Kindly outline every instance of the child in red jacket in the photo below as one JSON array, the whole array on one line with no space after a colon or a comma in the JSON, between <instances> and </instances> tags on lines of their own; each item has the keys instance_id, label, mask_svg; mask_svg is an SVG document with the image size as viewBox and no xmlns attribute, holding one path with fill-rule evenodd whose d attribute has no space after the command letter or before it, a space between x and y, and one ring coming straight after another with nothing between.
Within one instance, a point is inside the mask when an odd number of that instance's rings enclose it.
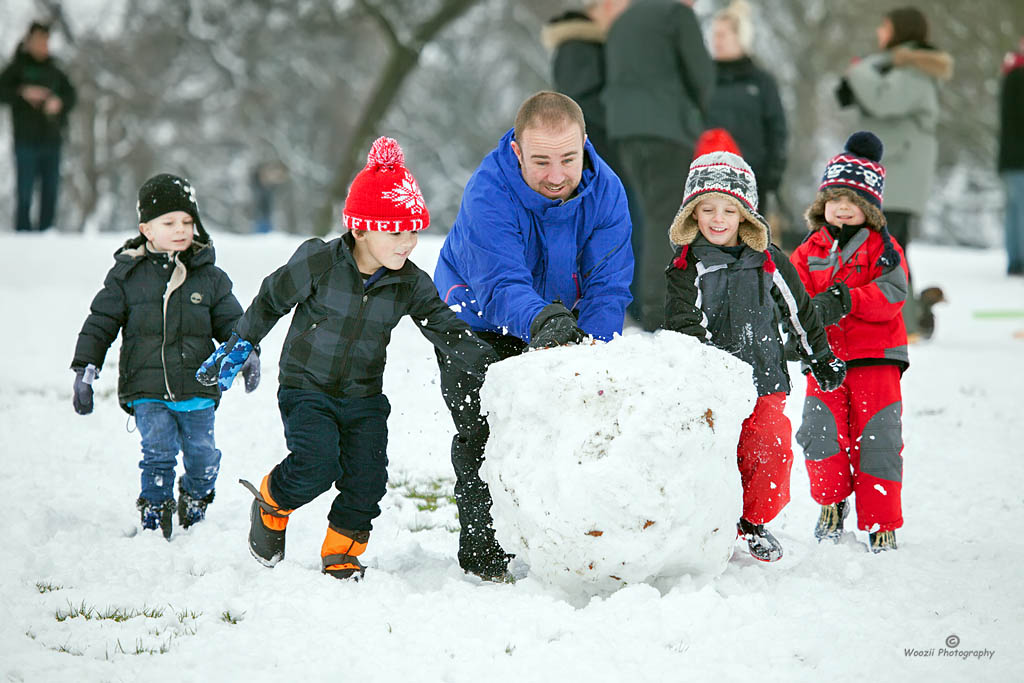
<instances>
[{"instance_id":1,"label":"child in red jacket","mask_svg":"<svg viewBox=\"0 0 1024 683\"><path fill-rule=\"evenodd\" d=\"M809 374L802 423L795 438L804 450L812 497L822 506L814 536L839 542L849 510L848 496L855 493L858 527L869 532L871 551L896 550L895 530L903 525L901 502L902 456L902 406L900 380L909 363L906 332L901 314L908 290L908 273L901 247L889 236L881 206L885 171L880 162L884 146L873 133L861 131L849 137L844 151L828 162L818 193L805 215L811 232L790 257L822 320L833 352L847 363L848 371L839 391L823 392L814 377Z\"/></svg>"}]
</instances>

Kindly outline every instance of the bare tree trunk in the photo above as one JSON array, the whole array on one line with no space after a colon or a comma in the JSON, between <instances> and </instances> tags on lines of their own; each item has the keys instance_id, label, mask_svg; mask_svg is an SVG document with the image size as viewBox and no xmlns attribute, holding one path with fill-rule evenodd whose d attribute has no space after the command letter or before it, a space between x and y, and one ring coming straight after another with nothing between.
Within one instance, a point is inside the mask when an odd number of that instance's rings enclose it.
<instances>
[{"instance_id":1,"label":"bare tree trunk","mask_svg":"<svg viewBox=\"0 0 1024 683\"><path fill-rule=\"evenodd\" d=\"M479 0L445 0L435 13L413 30L410 39L404 42L400 39L393 23L370 0L357 0L357 4L374 19L387 38L390 46L390 55L363 107L344 148L339 165L330 186L328 197L317 218L316 233L325 236L330 230L333 223L335 204L344 199L351 180L362 166L362 160L374 131L391 106L405 81L416 67L422 49L433 40L440 31L474 5Z\"/></svg>"}]
</instances>

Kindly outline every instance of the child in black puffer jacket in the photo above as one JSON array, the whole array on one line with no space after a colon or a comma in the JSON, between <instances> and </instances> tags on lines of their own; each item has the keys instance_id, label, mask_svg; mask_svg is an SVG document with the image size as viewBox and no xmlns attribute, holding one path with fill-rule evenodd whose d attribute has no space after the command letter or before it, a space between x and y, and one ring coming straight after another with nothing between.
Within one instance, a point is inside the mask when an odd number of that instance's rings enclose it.
<instances>
[{"instance_id":1,"label":"child in black puffer jacket","mask_svg":"<svg viewBox=\"0 0 1024 683\"><path fill-rule=\"evenodd\" d=\"M214 444L214 411L221 395L218 386L206 387L194 379L198 367L215 348L213 340L226 341L242 312L227 275L216 266L213 245L200 220L194 190L188 180L164 173L147 180L139 190L139 234L115 253L115 265L109 271L79 335L71 368L76 372L73 403L77 413L84 415L93 412L93 382L98 376L108 349L120 332L122 339L119 367L118 397L121 407L134 416L142 440L141 493L137 501L143 529L161 529L164 536L170 538L175 501L173 491L177 453L181 450L185 473L179 481L177 508L179 523L184 528L202 520L213 497L221 454ZM247 392L255 388L259 378L258 356L253 354L245 371Z\"/></svg>"}]
</instances>

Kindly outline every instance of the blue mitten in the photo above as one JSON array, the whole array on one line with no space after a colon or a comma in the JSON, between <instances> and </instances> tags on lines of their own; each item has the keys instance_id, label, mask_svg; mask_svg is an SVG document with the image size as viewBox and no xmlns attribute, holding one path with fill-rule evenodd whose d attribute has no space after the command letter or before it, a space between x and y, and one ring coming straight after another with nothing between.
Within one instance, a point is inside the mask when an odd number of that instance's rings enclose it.
<instances>
[{"instance_id":1,"label":"blue mitten","mask_svg":"<svg viewBox=\"0 0 1024 683\"><path fill-rule=\"evenodd\" d=\"M222 391L229 390L236 376L253 350L252 344L239 338L236 332L218 348L200 367L196 374L196 380L205 386L210 386L217 383Z\"/></svg>"}]
</instances>

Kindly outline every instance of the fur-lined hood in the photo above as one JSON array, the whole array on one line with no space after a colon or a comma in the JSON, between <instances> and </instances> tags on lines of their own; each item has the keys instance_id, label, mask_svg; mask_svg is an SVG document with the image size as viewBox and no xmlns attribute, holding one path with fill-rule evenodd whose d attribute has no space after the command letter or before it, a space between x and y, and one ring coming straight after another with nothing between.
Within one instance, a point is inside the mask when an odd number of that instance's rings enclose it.
<instances>
[{"instance_id":1,"label":"fur-lined hood","mask_svg":"<svg viewBox=\"0 0 1024 683\"><path fill-rule=\"evenodd\" d=\"M886 225L885 216L879 208L871 204L862 197L852 190L841 187L828 187L816 195L815 200L805 212L805 220L809 231L814 232L826 224L825 217L825 204L830 200L845 197L849 199L863 211L867 225L872 229L880 232Z\"/></svg>"},{"instance_id":2,"label":"fur-lined hood","mask_svg":"<svg viewBox=\"0 0 1024 683\"><path fill-rule=\"evenodd\" d=\"M683 246L691 244L699 233L697 221L692 212L702 200L711 196L723 197L736 205L743 219L739 224L738 239L756 252L765 252L770 244L770 228L766 220L759 214L750 210L736 198L721 192L705 192L695 196L680 208L669 230L669 239L674 245Z\"/></svg>"},{"instance_id":3,"label":"fur-lined hood","mask_svg":"<svg viewBox=\"0 0 1024 683\"><path fill-rule=\"evenodd\" d=\"M548 50L553 51L565 43L571 41L580 41L601 44L605 42L607 32L584 14L573 12L560 16L541 28L541 42Z\"/></svg>"},{"instance_id":4,"label":"fur-lined hood","mask_svg":"<svg viewBox=\"0 0 1024 683\"><path fill-rule=\"evenodd\" d=\"M949 53L926 47L914 47L906 45L895 46L889 51L893 67L909 66L917 69L930 76L939 80L948 81L953 77L954 59Z\"/></svg>"}]
</instances>

